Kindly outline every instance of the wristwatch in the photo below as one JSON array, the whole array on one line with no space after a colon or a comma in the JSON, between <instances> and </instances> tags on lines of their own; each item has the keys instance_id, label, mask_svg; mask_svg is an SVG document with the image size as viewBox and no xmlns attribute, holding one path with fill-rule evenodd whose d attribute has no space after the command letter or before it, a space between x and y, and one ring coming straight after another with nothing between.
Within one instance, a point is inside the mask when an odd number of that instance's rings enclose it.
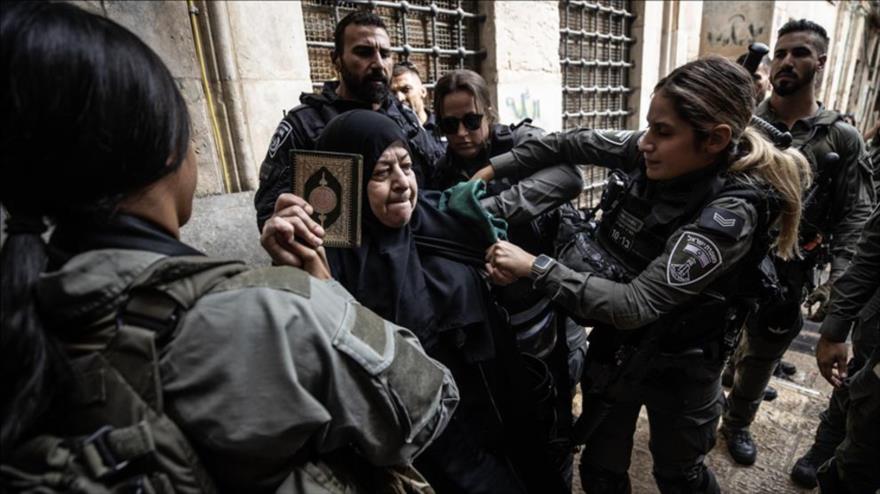
<instances>
[{"instance_id":1,"label":"wristwatch","mask_svg":"<svg viewBox=\"0 0 880 494\"><path fill-rule=\"evenodd\" d=\"M556 260L546 255L542 254L537 256L533 262L530 269L530 278L533 280L548 272L556 262Z\"/></svg>"}]
</instances>

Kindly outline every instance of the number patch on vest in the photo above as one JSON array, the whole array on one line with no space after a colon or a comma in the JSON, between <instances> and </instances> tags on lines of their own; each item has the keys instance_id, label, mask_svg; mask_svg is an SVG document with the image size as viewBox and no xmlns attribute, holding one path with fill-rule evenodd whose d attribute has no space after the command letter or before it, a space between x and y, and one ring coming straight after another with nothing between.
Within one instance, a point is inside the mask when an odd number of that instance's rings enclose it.
<instances>
[{"instance_id":1,"label":"number patch on vest","mask_svg":"<svg viewBox=\"0 0 880 494\"><path fill-rule=\"evenodd\" d=\"M675 244L667 264L667 284L674 286L688 285L703 279L722 264L722 257L719 249L708 237L692 232L684 232Z\"/></svg>"}]
</instances>

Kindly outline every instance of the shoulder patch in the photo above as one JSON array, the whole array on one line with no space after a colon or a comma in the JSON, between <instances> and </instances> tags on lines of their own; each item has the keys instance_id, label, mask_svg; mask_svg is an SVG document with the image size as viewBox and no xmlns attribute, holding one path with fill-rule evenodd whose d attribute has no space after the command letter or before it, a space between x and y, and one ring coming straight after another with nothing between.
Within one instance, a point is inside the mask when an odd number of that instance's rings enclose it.
<instances>
[{"instance_id":1,"label":"shoulder patch","mask_svg":"<svg viewBox=\"0 0 880 494\"><path fill-rule=\"evenodd\" d=\"M269 157L274 158L278 150L288 137L292 130L292 125L286 120L282 120L276 130L270 142L269 152Z\"/></svg>"},{"instance_id":2,"label":"shoulder patch","mask_svg":"<svg viewBox=\"0 0 880 494\"><path fill-rule=\"evenodd\" d=\"M745 224L745 219L739 214L731 210L712 207L705 207L701 214L698 223L699 227L718 233L733 240L738 239L742 231Z\"/></svg>"},{"instance_id":3,"label":"shoulder patch","mask_svg":"<svg viewBox=\"0 0 880 494\"><path fill-rule=\"evenodd\" d=\"M723 260L719 249L710 239L697 233L684 231L673 248L667 263L667 283L672 286L682 286L694 283L704 278L720 266Z\"/></svg>"},{"instance_id":4,"label":"shoulder patch","mask_svg":"<svg viewBox=\"0 0 880 494\"><path fill-rule=\"evenodd\" d=\"M219 284L213 291L217 292L249 288L270 288L290 292L305 298L311 298L311 281L309 275L303 270L287 266L272 266L256 268L246 271Z\"/></svg>"}]
</instances>

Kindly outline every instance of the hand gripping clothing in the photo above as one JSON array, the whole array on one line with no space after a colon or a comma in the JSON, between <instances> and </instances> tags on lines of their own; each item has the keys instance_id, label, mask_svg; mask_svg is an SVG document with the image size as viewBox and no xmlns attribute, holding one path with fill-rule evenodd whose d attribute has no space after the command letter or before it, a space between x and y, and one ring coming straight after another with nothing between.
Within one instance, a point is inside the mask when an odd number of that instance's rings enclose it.
<instances>
[{"instance_id":1,"label":"hand gripping clothing","mask_svg":"<svg viewBox=\"0 0 880 494\"><path fill-rule=\"evenodd\" d=\"M607 485L609 477L625 477L629 465L633 433L640 406L648 406L654 470L661 491L713 492L718 488L702 460L714 444L715 432L721 409L720 369L727 326L735 326L728 316L740 297L739 275L757 266L768 245L760 233L773 215L768 192L743 183L717 165L669 181L655 182L645 178L642 157L637 146L639 132L579 129L528 142L491 161L498 177L523 175L548 163L587 163L624 171L630 183L615 206L604 213L595 241L600 253L627 273L627 281L605 279L593 273L578 272L558 263L536 279L534 285L575 316L593 322L595 337L635 330L664 332L659 350L630 394L614 403L584 451L581 467L583 485ZM588 367L597 357L592 343L587 355ZM585 410L595 404L585 401Z\"/></svg>"}]
</instances>

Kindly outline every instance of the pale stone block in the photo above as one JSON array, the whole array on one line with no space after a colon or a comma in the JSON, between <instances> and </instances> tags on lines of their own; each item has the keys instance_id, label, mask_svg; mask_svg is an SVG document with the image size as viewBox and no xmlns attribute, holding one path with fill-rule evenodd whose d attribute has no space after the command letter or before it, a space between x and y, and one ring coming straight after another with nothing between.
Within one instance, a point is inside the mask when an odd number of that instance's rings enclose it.
<instances>
[{"instance_id":1,"label":"pale stone block","mask_svg":"<svg viewBox=\"0 0 880 494\"><path fill-rule=\"evenodd\" d=\"M255 162L251 164L257 171L265 156L272 136L284 113L300 104L299 99L302 92L311 92L311 81L263 80L247 80L242 82L242 90L246 103L245 108L250 138L250 144Z\"/></svg>"},{"instance_id":2,"label":"pale stone block","mask_svg":"<svg viewBox=\"0 0 880 494\"><path fill-rule=\"evenodd\" d=\"M537 71L553 73L560 73L559 60L559 32L560 24L558 3L534 1L527 2L517 1L497 1L495 5L495 41L497 65L497 71Z\"/></svg>"},{"instance_id":3,"label":"pale stone block","mask_svg":"<svg viewBox=\"0 0 880 494\"><path fill-rule=\"evenodd\" d=\"M310 73L301 3L297 1L232 1L227 3L229 22L234 43L236 60L241 79L309 81Z\"/></svg>"},{"instance_id":4,"label":"pale stone block","mask_svg":"<svg viewBox=\"0 0 880 494\"><path fill-rule=\"evenodd\" d=\"M630 104L634 106L632 115L628 118L627 127L631 129L639 128L645 124L653 89L660 77L661 53L663 34L662 23L664 6L664 2L650 2L635 2L634 7L636 17L631 30L635 42L631 48L632 59L634 63L630 80L630 86L633 91L630 95Z\"/></svg>"},{"instance_id":5,"label":"pale stone block","mask_svg":"<svg viewBox=\"0 0 880 494\"><path fill-rule=\"evenodd\" d=\"M487 57L483 65L483 74L489 84L494 104L501 123L514 123L526 118L533 118L533 124L550 131L562 129L562 83L559 59L559 22L558 3L552 2L497 1L481 3L480 10L488 19L481 32L481 40L487 51Z\"/></svg>"}]
</instances>

